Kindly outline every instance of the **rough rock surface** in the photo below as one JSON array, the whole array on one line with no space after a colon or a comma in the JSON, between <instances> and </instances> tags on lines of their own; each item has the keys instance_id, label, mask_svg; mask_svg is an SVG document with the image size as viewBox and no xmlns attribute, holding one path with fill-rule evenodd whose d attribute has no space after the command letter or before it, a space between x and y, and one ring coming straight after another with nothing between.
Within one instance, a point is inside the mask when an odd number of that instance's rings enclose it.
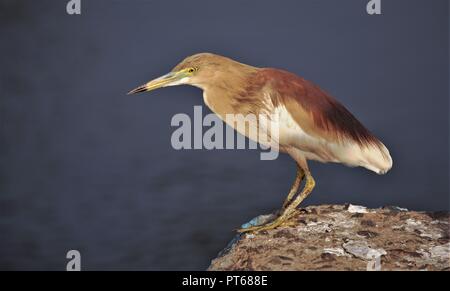
<instances>
[{"instance_id":1,"label":"rough rock surface","mask_svg":"<svg viewBox=\"0 0 450 291\"><path fill-rule=\"evenodd\" d=\"M446 212L427 213L410 211L396 207L385 207L378 209L368 209L364 207L351 205L323 205L303 208L293 217L291 226L283 226L273 230L236 236L211 264L208 270L394 270L450 270L450 250L449 227L450 215Z\"/></svg>"}]
</instances>

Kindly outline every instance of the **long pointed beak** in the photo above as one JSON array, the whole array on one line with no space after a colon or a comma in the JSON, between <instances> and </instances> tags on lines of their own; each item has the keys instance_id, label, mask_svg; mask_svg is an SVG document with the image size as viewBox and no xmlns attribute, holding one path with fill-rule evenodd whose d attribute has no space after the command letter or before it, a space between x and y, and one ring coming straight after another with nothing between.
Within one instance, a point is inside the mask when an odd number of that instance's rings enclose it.
<instances>
[{"instance_id":1,"label":"long pointed beak","mask_svg":"<svg viewBox=\"0 0 450 291\"><path fill-rule=\"evenodd\" d=\"M179 81L185 77L187 76L183 73L185 72L179 71L181 72L171 72L158 78L151 81L134 89L127 93L127 95L143 92L151 91L160 88L173 85L177 85Z\"/></svg>"}]
</instances>

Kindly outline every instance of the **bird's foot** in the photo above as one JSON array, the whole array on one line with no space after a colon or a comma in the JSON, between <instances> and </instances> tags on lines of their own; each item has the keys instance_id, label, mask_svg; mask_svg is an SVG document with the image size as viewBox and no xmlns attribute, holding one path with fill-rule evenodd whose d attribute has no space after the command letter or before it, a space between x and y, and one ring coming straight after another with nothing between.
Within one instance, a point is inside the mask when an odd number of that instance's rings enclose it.
<instances>
[{"instance_id":1,"label":"bird's foot","mask_svg":"<svg viewBox=\"0 0 450 291\"><path fill-rule=\"evenodd\" d=\"M243 225L242 228L237 230L237 232L241 233L252 232L259 232L265 230L269 230L274 229L280 226L294 226L296 222L289 219L295 214L295 211L294 211L290 213L285 213L279 216L274 220L265 224L257 225L251 223L254 219L248 223Z\"/></svg>"},{"instance_id":2,"label":"bird's foot","mask_svg":"<svg viewBox=\"0 0 450 291\"><path fill-rule=\"evenodd\" d=\"M242 225L241 224L241 229L245 229L253 227L261 226L266 224L276 219L278 215L279 214L273 215L275 214L269 214L265 215L260 215L252 219L248 222Z\"/></svg>"}]
</instances>

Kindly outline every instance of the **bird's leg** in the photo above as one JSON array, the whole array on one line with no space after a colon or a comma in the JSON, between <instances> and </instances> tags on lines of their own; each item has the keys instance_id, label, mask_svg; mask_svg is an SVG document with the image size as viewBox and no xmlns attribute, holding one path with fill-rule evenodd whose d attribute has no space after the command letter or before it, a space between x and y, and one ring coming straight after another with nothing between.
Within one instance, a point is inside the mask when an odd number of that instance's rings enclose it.
<instances>
[{"instance_id":1,"label":"bird's leg","mask_svg":"<svg viewBox=\"0 0 450 291\"><path fill-rule=\"evenodd\" d=\"M283 210L286 209L294 196L297 192L300 185L305 175L305 173L303 169L299 166L297 164L297 171L296 178L293 185L292 186L288 195L284 201L281 211L285 211Z\"/></svg>"},{"instance_id":2,"label":"bird's leg","mask_svg":"<svg viewBox=\"0 0 450 291\"><path fill-rule=\"evenodd\" d=\"M292 202L285 210L282 215L283 217L283 215L287 218L288 218L294 214L296 209L301 203L305 198L307 198L314 188L315 186L315 181L310 172L306 172L306 183L304 188L302 191Z\"/></svg>"},{"instance_id":3,"label":"bird's leg","mask_svg":"<svg viewBox=\"0 0 450 291\"><path fill-rule=\"evenodd\" d=\"M298 192L298 189L304 177L304 171L297 163L297 168L296 177L294 182L287 196L284 201L282 208L275 213L275 216L274 214L266 215L261 215L253 219L249 222L243 225L242 226L243 229L248 227L255 226L263 225L267 223L274 220L272 217L276 217L280 215L287 207L296 193ZM259 221L263 218L264 222Z\"/></svg>"},{"instance_id":4,"label":"bird's leg","mask_svg":"<svg viewBox=\"0 0 450 291\"><path fill-rule=\"evenodd\" d=\"M273 221L269 223L260 226L256 226L243 229L239 229L238 232L250 232L266 230L273 229L283 224L294 214L297 207L311 192L315 186L315 182L312 176L309 171L305 173L306 179L306 183L302 191L283 211L280 216Z\"/></svg>"}]
</instances>

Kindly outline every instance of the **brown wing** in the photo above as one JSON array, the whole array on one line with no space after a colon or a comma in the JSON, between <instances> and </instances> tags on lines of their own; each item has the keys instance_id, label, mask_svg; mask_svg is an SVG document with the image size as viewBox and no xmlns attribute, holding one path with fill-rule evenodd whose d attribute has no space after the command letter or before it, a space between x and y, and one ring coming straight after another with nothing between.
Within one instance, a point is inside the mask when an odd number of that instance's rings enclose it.
<instances>
[{"instance_id":1,"label":"brown wing","mask_svg":"<svg viewBox=\"0 0 450 291\"><path fill-rule=\"evenodd\" d=\"M270 95L275 106L284 105L294 119L306 133L313 136L320 137L333 142L342 142L349 139L357 143L361 146L375 145L379 145L380 143L343 105L312 83L286 71L268 68L264 68L259 71L255 79L255 85L258 83L263 86L265 91Z\"/></svg>"}]
</instances>

